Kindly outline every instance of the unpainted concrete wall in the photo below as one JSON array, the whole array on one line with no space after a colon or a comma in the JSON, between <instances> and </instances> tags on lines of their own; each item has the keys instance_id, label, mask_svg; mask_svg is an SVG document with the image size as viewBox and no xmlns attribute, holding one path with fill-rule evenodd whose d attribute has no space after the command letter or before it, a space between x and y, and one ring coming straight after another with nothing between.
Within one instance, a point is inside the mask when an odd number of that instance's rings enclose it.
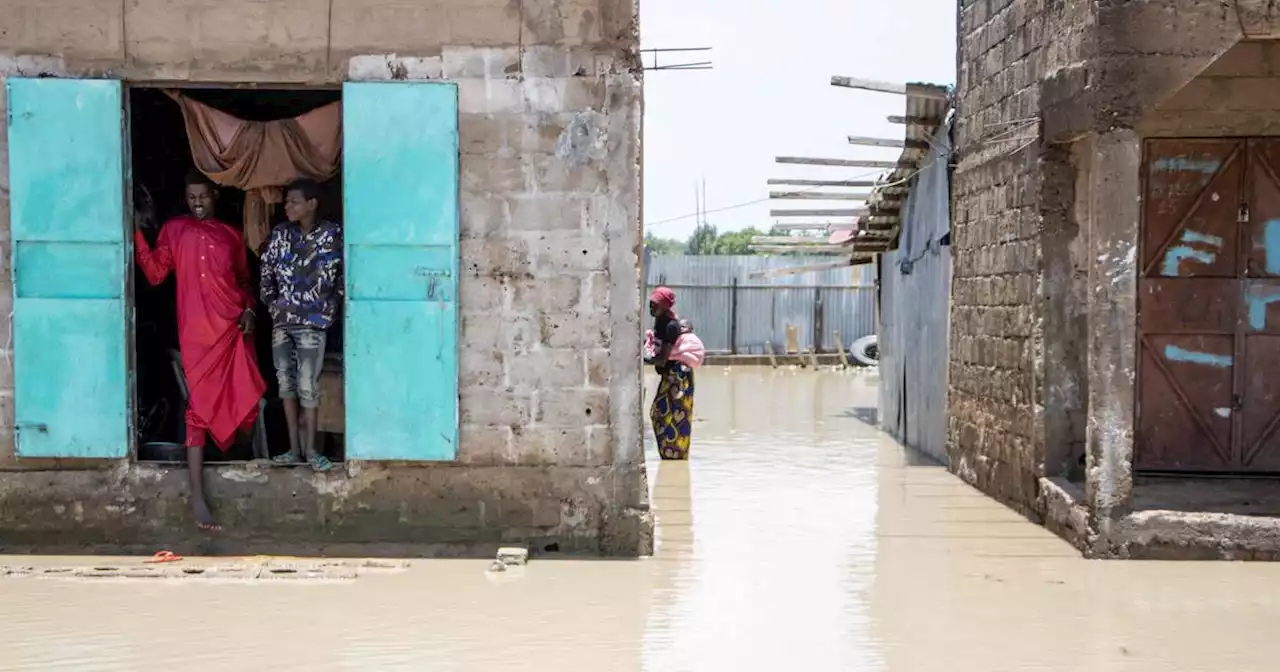
<instances>
[{"instance_id":1,"label":"unpainted concrete wall","mask_svg":"<svg viewBox=\"0 0 1280 672\"><path fill-rule=\"evenodd\" d=\"M0 3L0 75L105 76L133 81L335 85L345 80L446 79L459 84L461 167L461 440L456 464L349 465L343 473L309 476L233 467L210 468L210 493L230 530L218 550L308 548L323 543L439 544L456 549L524 539L554 540L564 548L633 555L652 548L641 439L639 220L641 85L635 0L443 0L420 2L373 0L10 0ZM0 357L0 541L38 547L90 538L144 545L159 539L186 539L181 470L138 465L16 459L14 455L11 357ZM0 135L0 330L8 331L12 296L8 270L8 160Z\"/></svg>"}]
</instances>

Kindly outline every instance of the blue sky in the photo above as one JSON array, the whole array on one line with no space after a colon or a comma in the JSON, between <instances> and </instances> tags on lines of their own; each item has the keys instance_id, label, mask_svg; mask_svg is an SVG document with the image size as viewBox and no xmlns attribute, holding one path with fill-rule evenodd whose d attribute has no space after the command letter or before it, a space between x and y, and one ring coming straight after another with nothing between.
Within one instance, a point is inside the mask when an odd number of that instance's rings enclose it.
<instances>
[{"instance_id":1,"label":"blue sky","mask_svg":"<svg viewBox=\"0 0 1280 672\"><path fill-rule=\"evenodd\" d=\"M902 96L832 87L828 82L833 74L900 82L955 83L955 1L946 0L640 0L643 48L712 47L713 71L647 71L645 84L644 213L647 234L685 239L695 227L695 184L705 177L708 211L768 198L768 178L854 179L867 176L869 169L808 167L774 164L775 155L892 160L900 150L851 146L845 136L902 137L903 127L888 123L885 116L904 113ZM770 204L766 201L709 214L707 220L723 231L751 226L768 229ZM790 201L788 207L855 207L851 202Z\"/></svg>"}]
</instances>

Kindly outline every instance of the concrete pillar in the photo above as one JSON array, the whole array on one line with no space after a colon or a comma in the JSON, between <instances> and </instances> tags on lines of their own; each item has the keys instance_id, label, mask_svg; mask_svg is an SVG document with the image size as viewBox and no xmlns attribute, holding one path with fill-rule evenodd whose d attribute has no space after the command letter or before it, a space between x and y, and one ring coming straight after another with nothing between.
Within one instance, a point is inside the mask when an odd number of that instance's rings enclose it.
<instances>
[{"instance_id":1,"label":"concrete pillar","mask_svg":"<svg viewBox=\"0 0 1280 672\"><path fill-rule=\"evenodd\" d=\"M1127 512L1131 502L1135 414L1137 263L1140 217L1140 180L1141 140L1133 130L1115 130L1095 136L1091 172L1089 207L1089 255L1090 261L1088 311L1089 320L1088 355L1087 497L1095 528L1105 537L1112 521Z\"/></svg>"}]
</instances>

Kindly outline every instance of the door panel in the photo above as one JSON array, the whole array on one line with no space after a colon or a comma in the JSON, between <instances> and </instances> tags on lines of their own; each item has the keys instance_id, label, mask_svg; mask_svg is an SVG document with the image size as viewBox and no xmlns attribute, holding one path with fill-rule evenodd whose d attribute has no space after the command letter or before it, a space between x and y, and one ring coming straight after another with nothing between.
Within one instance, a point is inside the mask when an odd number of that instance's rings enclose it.
<instances>
[{"instance_id":1,"label":"door panel","mask_svg":"<svg viewBox=\"0 0 1280 672\"><path fill-rule=\"evenodd\" d=\"M1237 248L1236 218L1240 201L1240 187L1244 168L1243 143L1232 141L1153 141L1148 144L1147 191L1143 241L1143 277L1235 277Z\"/></svg>"},{"instance_id":2,"label":"door panel","mask_svg":"<svg viewBox=\"0 0 1280 672\"><path fill-rule=\"evenodd\" d=\"M1142 412L1139 425L1138 460L1146 469L1181 470L1196 468L1223 469L1231 464L1234 351L1233 335L1151 336L1142 338Z\"/></svg>"},{"instance_id":3,"label":"door panel","mask_svg":"<svg viewBox=\"0 0 1280 672\"><path fill-rule=\"evenodd\" d=\"M13 346L17 454L22 457L114 458L127 455L129 439L125 301L125 231L123 155L123 108L120 82L103 80L32 79L10 77L6 80L11 209L12 278L14 287Z\"/></svg>"},{"instance_id":4,"label":"door panel","mask_svg":"<svg viewBox=\"0 0 1280 672\"><path fill-rule=\"evenodd\" d=\"M347 297L345 330L346 456L356 460L455 460L458 431L457 282L458 248L458 145L457 90L453 84L426 82L389 82L385 83L349 83L344 86L344 195Z\"/></svg>"}]
</instances>

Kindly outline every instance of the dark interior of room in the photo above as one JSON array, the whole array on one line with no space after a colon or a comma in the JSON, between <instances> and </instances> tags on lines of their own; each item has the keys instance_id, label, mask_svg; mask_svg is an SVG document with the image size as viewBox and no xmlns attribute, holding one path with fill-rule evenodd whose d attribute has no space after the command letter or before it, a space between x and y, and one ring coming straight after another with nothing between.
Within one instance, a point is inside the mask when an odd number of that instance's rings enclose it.
<instances>
[{"instance_id":1,"label":"dark interior of room","mask_svg":"<svg viewBox=\"0 0 1280 672\"><path fill-rule=\"evenodd\" d=\"M134 263L136 403L139 460L184 460L181 449L161 444L182 444L185 431L181 368L175 365L174 353L178 352L175 281L172 275L160 286L152 287ZM180 108L159 89L135 88L129 91L130 145L134 194L145 188L155 203L156 226L145 235L153 244L163 222L186 212L184 179L193 162ZM188 89L184 95L245 120L265 121L292 117L341 98L338 90L300 90ZM270 347L271 318L264 309L259 309L254 339L259 367L266 383L265 437L272 456L286 451L289 439L277 389ZM244 191L220 186L216 212L219 219L241 229ZM341 223L341 175L323 183L319 217ZM205 461L238 461L254 459L251 443L239 442L225 453L210 445L205 447ZM341 436L320 434L316 443L332 461L342 460ZM341 353L341 318L327 336L327 352ZM256 254L249 252L249 265L256 295L259 271ZM277 222L284 218L281 207L274 207L272 221Z\"/></svg>"}]
</instances>

